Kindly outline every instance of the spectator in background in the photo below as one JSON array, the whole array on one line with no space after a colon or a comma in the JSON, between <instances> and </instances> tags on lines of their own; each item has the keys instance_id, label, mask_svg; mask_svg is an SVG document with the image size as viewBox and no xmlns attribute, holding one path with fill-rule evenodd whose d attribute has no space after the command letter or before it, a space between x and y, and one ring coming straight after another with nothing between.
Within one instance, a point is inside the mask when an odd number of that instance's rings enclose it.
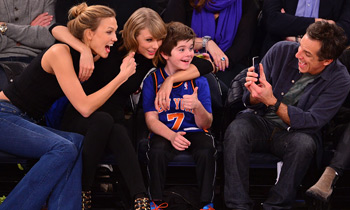
<instances>
[{"instance_id":1,"label":"spectator in background","mask_svg":"<svg viewBox=\"0 0 350 210\"><path fill-rule=\"evenodd\" d=\"M163 15L164 22L177 21L181 22L194 29L197 36L195 44L195 49L200 51L203 47L210 54L219 70L224 70L227 72L218 72L217 75L227 86L231 81L241 70L249 65L248 58L254 41L254 37L257 24L257 18L259 11L259 7L255 0L215 0L211 1L207 0L196 1L192 0L169 0L168 5Z\"/></svg>"},{"instance_id":2,"label":"spectator in background","mask_svg":"<svg viewBox=\"0 0 350 210\"><path fill-rule=\"evenodd\" d=\"M314 0L310 1L302 0L265 0L263 4L263 26L265 37L263 42L260 56L262 57L269 49L274 44L279 41L285 40L292 41L300 41L300 37L305 34L307 27L314 22L322 20L326 20L331 23L334 23L343 28L345 31L349 42L350 34L350 1L346 0L328 1L330 0Z\"/></svg>"},{"instance_id":3,"label":"spectator in background","mask_svg":"<svg viewBox=\"0 0 350 210\"><path fill-rule=\"evenodd\" d=\"M299 186L314 156L320 162L322 146L321 130L337 112L345 100L350 90L350 77L347 70L337 59L345 48L346 38L344 31L340 27L325 21L319 21L309 26L300 43L283 41L275 44L264 57L260 65L259 78L253 67L248 69L243 97L243 101L248 109L240 113L228 127L225 134L224 143L225 185L225 204L232 209L250 209L253 204L248 192L249 186L249 156L251 152L270 152L283 160L283 164L278 182L271 188L268 198L263 204L263 209L291 209Z\"/></svg>"},{"instance_id":4,"label":"spectator in background","mask_svg":"<svg viewBox=\"0 0 350 210\"><path fill-rule=\"evenodd\" d=\"M23 0L19 1L7 0L2 0L0 3L0 63L9 62L23 62L25 66L44 49L53 44L55 40L49 32L47 28L55 22L54 12L55 0ZM0 66L0 90L4 88L7 84L7 77L1 64Z\"/></svg>"},{"instance_id":5,"label":"spectator in background","mask_svg":"<svg viewBox=\"0 0 350 210\"><path fill-rule=\"evenodd\" d=\"M55 0L24 0L18 1L8 0L0 1L0 61L20 61L28 63L44 49L53 44L55 40L48 30L48 27L55 22L54 12Z\"/></svg>"}]
</instances>

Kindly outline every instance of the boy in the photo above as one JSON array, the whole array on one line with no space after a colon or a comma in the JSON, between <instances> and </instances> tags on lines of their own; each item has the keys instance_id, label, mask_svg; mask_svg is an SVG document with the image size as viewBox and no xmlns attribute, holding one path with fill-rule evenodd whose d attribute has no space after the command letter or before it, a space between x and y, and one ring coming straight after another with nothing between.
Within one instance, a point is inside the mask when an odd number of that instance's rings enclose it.
<instances>
[{"instance_id":1,"label":"boy","mask_svg":"<svg viewBox=\"0 0 350 210\"><path fill-rule=\"evenodd\" d=\"M194 53L193 49L194 45L195 34L192 29L179 22L173 22L168 24L167 29L167 36L158 51L158 59L166 64L164 68L159 68L153 73L145 79L143 89L143 106L147 125L152 133L149 143L149 149L147 153L149 159L148 168L150 179L150 195L152 199L151 205L151 209L157 209L161 207L162 199L162 193L164 188L167 163L182 151L187 150L193 155L196 163L196 171L200 192L200 198L202 209L213 209L214 184L216 168L216 151L213 138L206 130L211 126L212 121L210 92L206 79L201 77L194 80L182 82L174 85L170 95L170 104L168 110L156 109L154 103L156 93L166 77L173 74L177 71L187 69L193 59Z\"/></svg>"}]
</instances>

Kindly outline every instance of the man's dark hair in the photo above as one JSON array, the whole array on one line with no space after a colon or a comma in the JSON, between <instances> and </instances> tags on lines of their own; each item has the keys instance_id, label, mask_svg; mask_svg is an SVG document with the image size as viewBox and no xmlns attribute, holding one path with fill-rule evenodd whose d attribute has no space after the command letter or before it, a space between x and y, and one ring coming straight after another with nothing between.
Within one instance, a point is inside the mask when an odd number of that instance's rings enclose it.
<instances>
[{"instance_id":1,"label":"man's dark hair","mask_svg":"<svg viewBox=\"0 0 350 210\"><path fill-rule=\"evenodd\" d=\"M318 55L319 59L322 60L328 59L332 59L334 60L338 58L346 47L347 39L347 38L343 29L335 24L328 23L327 21L317 21L309 26L307 29L306 33L310 39L315 40L317 40L321 42L321 48L317 55Z\"/></svg>"}]
</instances>

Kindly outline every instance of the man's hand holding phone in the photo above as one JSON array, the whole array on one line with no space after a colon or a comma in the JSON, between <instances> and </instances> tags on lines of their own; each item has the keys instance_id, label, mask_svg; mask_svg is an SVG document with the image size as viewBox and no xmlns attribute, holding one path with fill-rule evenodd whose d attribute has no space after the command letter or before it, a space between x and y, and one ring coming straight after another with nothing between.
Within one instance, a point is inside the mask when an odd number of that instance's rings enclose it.
<instances>
[{"instance_id":1,"label":"man's hand holding phone","mask_svg":"<svg viewBox=\"0 0 350 210\"><path fill-rule=\"evenodd\" d=\"M257 78L256 84L257 84L261 83L259 82L260 74L259 60L259 56L256 56L252 58L252 64L254 68L254 71L257 75L256 79Z\"/></svg>"},{"instance_id":2,"label":"man's hand holding phone","mask_svg":"<svg viewBox=\"0 0 350 210\"><path fill-rule=\"evenodd\" d=\"M251 94L250 95L250 100L251 104L263 103L266 104L273 99L275 100L275 98L273 95L272 87L270 83L267 81L264 72L264 68L263 66L261 63L257 64L259 68L259 73L256 73L254 66L253 66L249 68L248 69L245 86Z\"/></svg>"}]
</instances>

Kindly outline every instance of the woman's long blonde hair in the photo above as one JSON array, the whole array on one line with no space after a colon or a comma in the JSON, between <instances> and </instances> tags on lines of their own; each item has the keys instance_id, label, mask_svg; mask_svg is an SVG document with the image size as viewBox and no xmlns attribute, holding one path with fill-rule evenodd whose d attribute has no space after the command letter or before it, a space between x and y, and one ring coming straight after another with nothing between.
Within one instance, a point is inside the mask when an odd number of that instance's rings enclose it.
<instances>
[{"instance_id":1,"label":"woman's long blonde hair","mask_svg":"<svg viewBox=\"0 0 350 210\"><path fill-rule=\"evenodd\" d=\"M86 29L90 29L94 31L98 28L101 18L115 17L117 15L116 14L113 9L110 8L106 6L100 5L96 5L88 6L85 2L80 4L79 4L71 8L68 13L68 20L67 26L72 35L79 39L79 40L83 40L84 32Z\"/></svg>"},{"instance_id":2,"label":"woman's long blonde hair","mask_svg":"<svg viewBox=\"0 0 350 210\"><path fill-rule=\"evenodd\" d=\"M140 34L140 31L147 28L153 37L158 40L163 40L166 36L166 28L165 24L159 14L152 9L143 7L135 11L130 17L125 24L123 29L121 32L123 40L123 46L127 51L131 51L136 52L138 48L137 36Z\"/></svg>"}]
</instances>

